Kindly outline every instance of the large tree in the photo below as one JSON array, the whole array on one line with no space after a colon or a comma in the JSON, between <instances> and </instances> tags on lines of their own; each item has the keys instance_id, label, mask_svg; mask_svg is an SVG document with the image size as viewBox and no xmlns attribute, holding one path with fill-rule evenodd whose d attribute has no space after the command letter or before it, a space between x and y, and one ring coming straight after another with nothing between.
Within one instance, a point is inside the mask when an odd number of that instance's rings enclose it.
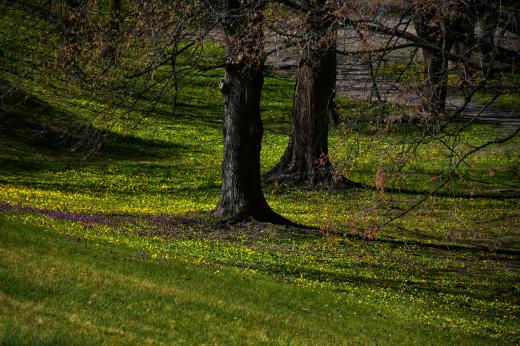
<instances>
[{"instance_id":1,"label":"large tree","mask_svg":"<svg viewBox=\"0 0 520 346\"><path fill-rule=\"evenodd\" d=\"M330 114L333 112L336 82L336 41L337 33L334 16L339 6L336 1L324 0L305 0L300 2L286 1L280 1L299 11L298 18L299 31L296 40L296 44L299 54L295 88L293 101L291 134L288 145L282 157L272 170L266 174L267 181L278 182L308 182L312 187L324 184L329 186L335 183L334 171L328 155L328 134Z\"/></svg>"},{"instance_id":2,"label":"large tree","mask_svg":"<svg viewBox=\"0 0 520 346\"><path fill-rule=\"evenodd\" d=\"M264 79L263 75L265 58L264 44L265 36L264 27L263 0L229 0L223 3L223 17L222 22L225 35L226 56L224 78L220 86L224 101L224 158L222 166L222 186L220 200L216 209L216 214L224 219L239 220L249 218L276 223L289 224L291 223L271 210L262 192L260 172L260 154L263 131L260 109L260 97Z\"/></svg>"}]
</instances>

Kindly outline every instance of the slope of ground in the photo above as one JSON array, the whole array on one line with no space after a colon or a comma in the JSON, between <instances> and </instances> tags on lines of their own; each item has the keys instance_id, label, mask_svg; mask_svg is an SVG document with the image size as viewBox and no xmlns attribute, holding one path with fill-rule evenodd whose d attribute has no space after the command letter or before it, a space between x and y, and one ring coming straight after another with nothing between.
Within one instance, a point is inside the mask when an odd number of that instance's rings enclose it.
<instances>
[{"instance_id":1,"label":"slope of ground","mask_svg":"<svg viewBox=\"0 0 520 346\"><path fill-rule=\"evenodd\" d=\"M315 226L318 230L295 229L248 223L220 228L208 214L218 202L222 151L222 106L218 88L221 69L195 76L183 84L176 108L163 99L146 113L135 110L131 113L142 121L127 130L121 121L112 126L97 120L126 114L127 109L114 107L77 85L54 77L2 71L0 79L17 90L3 98L0 110L0 344L38 343L79 344L205 343L388 344L518 343L520 319L519 156L519 138L502 145L491 145L468 157L452 178L451 183L402 218L383 226L384 222L403 212L437 186L453 158L452 147L463 152L509 134L510 130L477 124L463 133L429 141L416 147L403 170L377 190L373 188L383 167L399 157L420 128L404 125L381 133L368 126L354 131L346 126L331 131L331 157L340 172L368 188L334 191L310 191L301 186L266 186L267 199L276 211L300 223ZM287 144L293 79L268 77L265 84L262 108L266 131L261 155L264 172L278 160ZM360 100L339 100L347 116L356 117L368 108ZM90 140L100 145L94 153L70 152L70 148L89 148Z\"/></svg>"}]
</instances>

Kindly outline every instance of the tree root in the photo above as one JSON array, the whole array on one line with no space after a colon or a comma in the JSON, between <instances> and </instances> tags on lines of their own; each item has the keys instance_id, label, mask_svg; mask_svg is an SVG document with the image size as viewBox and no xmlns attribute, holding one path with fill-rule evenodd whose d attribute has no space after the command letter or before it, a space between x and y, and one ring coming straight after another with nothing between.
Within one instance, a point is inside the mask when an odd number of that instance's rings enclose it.
<instances>
[{"instance_id":1,"label":"tree root","mask_svg":"<svg viewBox=\"0 0 520 346\"><path fill-rule=\"evenodd\" d=\"M223 217L214 224L217 228L228 227L241 223L247 222L272 223L270 224L285 226L303 229L308 229L317 230L318 228L311 226L304 225L296 223L292 221L269 209L270 210L259 212L241 212L237 214Z\"/></svg>"}]
</instances>

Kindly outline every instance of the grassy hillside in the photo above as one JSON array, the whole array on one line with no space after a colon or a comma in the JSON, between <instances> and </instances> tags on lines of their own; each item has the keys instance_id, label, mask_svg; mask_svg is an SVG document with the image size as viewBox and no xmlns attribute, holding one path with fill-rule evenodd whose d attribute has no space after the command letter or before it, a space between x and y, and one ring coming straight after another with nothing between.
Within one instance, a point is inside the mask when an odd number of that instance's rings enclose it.
<instances>
[{"instance_id":1,"label":"grassy hillside","mask_svg":"<svg viewBox=\"0 0 520 346\"><path fill-rule=\"evenodd\" d=\"M384 193L371 188L381 167L389 164L407 147L403 142L424 134L411 125L375 132L370 122L356 129L343 126L331 132L331 156L339 171L367 188L313 191L297 186L266 186L266 196L275 211L297 222L318 227L319 231L250 223L222 227L209 216L219 197L222 150L222 106L218 86L223 71L209 71L184 81L176 108L166 98L151 107L152 100L144 99L132 113L91 92L88 87L31 69L19 62L17 70L2 69L0 80L16 88L2 99L0 121L0 344L189 344L198 343L237 344L278 343L311 344L514 344L520 342L520 239L519 234L520 142L517 138L504 145L492 145L469 157L448 186L400 219L382 226L437 186L452 158L447 142L463 152L508 133L506 129L477 125L460 135L449 136L418 146L402 173L389 180ZM271 76L266 79L262 108L266 129L262 152L263 171L273 166L287 145L293 80ZM358 117L372 106L355 100L340 100L345 117ZM91 156L69 150L108 136ZM6 37L15 38L18 33L8 24L0 26ZM109 121L131 115L131 121ZM218 49L210 46L210 54L218 54Z\"/></svg>"}]
</instances>

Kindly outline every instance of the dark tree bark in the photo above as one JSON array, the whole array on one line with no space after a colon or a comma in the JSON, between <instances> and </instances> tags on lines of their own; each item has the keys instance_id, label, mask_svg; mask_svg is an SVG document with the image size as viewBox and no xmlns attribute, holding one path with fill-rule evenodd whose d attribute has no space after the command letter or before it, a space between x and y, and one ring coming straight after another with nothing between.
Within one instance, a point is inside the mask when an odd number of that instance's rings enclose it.
<instances>
[{"instance_id":1,"label":"dark tree bark","mask_svg":"<svg viewBox=\"0 0 520 346\"><path fill-rule=\"evenodd\" d=\"M495 49L495 34L498 27L499 19L499 10L496 8L498 4L492 1L481 1L480 5L478 7L480 31L479 40L479 47L481 54L482 62L487 65L492 65L493 57Z\"/></svg>"},{"instance_id":2,"label":"dark tree bark","mask_svg":"<svg viewBox=\"0 0 520 346\"><path fill-rule=\"evenodd\" d=\"M330 122L335 117L334 102L336 82L336 32L331 15L330 9L326 8L325 1L306 1L307 12L303 14L304 18L304 30L298 43L300 50L300 56L293 102L291 135L288 146L280 160L271 171L266 174L266 181L271 182L294 183L307 181L311 186L325 185L330 186L335 185L335 176L333 167L328 156L328 130Z\"/></svg>"},{"instance_id":3,"label":"dark tree bark","mask_svg":"<svg viewBox=\"0 0 520 346\"><path fill-rule=\"evenodd\" d=\"M423 111L434 117L441 116L445 111L447 91L448 75L448 60L441 52L432 50L427 48L423 48L424 64L424 72L426 83L421 99ZM424 38L424 33L422 33L416 28L418 35ZM446 45L445 49L449 51L452 48Z\"/></svg>"},{"instance_id":4,"label":"dark tree bark","mask_svg":"<svg viewBox=\"0 0 520 346\"><path fill-rule=\"evenodd\" d=\"M262 191L260 172L260 154L263 131L263 126L260 113L260 96L263 83L263 73L265 57L263 44L264 40L262 7L258 6L262 1L235 1L229 0L227 4L227 17L224 22L224 26L227 60L224 77L221 86L224 102L224 158L222 166L222 175L223 181L220 200L215 212L220 217L236 221L249 218L275 223L288 224L293 224L272 211L266 201Z\"/></svg>"},{"instance_id":5,"label":"dark tree bark","mask_svg":"<svg viewBox=\"0 0 520 346\"><path fill-rule=\"evenodd\" d=\"M447 91L448 75L448 58L444 52L449 52L455 43L461 43L467 46L474 41L473 33L474 23L474 18L471 17L469 6L464 3L457 0L450 0L446 3L441 4L433 2L425 2L418 0L414 2L415 26L416 32L419 37L428 41L442 48L440 51L423 47L425 84L421 100L423 111L427 113L434 118L442 117L445 112Z\"/></svg>"},{"instance_id":6,"label":"dark tree bark","mask_svg":"<svg viewBox=\"0 0 520 346\"><path fill-rule=\"evenodd\" d=\"M225 118L224 123L224 159L222 167L223 181L221 198L217 208L217 214L224 217L251 216L258 218L271 213L270 209L263 195L260 180L260 154L263 129L260 113L260 95L263 82L263 73L262 66L238 66L228 65L225 70L224 80L221 85L224 101Z\"/></svg>"},{"instance_id":7,"label":"dark tree bark","mask_svg":"<svg viewBox=\"0 0 520 346\"><path fill-rule=\"evenodd\" d=\"M336 99L336 94L335 90L334 90L330 98L330 102L328 106L329 122L329 127L336 127L339 125L340 121L340 116L338 112L337 111L335 99ZM336 70L334 73L336 78ZM334 85L336 85L336 81L335 80Z\"/></svg>"}]
</instances>

